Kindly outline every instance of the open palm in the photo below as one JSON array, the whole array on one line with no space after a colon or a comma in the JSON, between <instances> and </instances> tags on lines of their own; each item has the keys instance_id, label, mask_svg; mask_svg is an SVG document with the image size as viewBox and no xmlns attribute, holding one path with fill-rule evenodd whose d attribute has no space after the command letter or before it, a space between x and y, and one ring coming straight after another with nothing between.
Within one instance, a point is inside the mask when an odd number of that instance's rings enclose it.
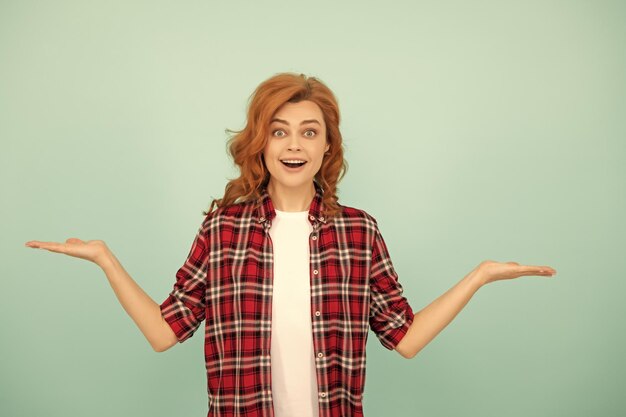
<instances>
[{"instance_id":1,"label":"open palm","mask_svg":"<svg viewBox=\"0 0 626 417\"><path fill-rule=\"evenodd\" d=\"M70 256L88 260L97 264L99 264L108 248L103 240L92 240L86 241L76 238L68 238L65 243L55 242L29 241L24 244L28 247L43 249L53 252L62 253Z\"/></svg>"},{"instance_id":2,"label":"open palm","mask_svg":"<svg viewBox=\"0 0 626 417\"><path fill-rule=\"evenodd\" d=\"M483 262L475 269L480 275L484 284L499 280L511 279L523 276L552 276L557 273L553 268L546 266L521 265L516 262L499 262L488 260Z\"/></svg>"}]
</instances>

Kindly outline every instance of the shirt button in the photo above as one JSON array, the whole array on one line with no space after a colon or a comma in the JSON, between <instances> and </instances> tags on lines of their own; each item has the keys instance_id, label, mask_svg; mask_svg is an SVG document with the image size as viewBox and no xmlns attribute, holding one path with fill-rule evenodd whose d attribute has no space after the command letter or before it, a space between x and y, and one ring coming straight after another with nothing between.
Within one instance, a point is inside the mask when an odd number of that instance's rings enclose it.
<instances>
[{"instance_id":1,"label":"shirt button","mask_svg":"<svg viewBox=\"0 0 626 417\"><path fill-rule=\"evenodd\" d=\"M312 240L316 240L317 238L316 234L315 236L314 234L312 237Z\"/></svg>"},{"instance_id":2,"label":"shirt button","mask_svg":"<svg viewBox=\"0 0 626 417\"><path fill-rule=\"evenodd\" d=\"M264 223L265 219L264 217L260 217L259 219L262 223L263 221Z\"/></svg>"},{"instance_id":3,"label":"shirt button","mask_svg":"<svg viewBox=\"0 0 626 417\"><path fill-rule=\"evenodd\" d=\"M327 397L326 396L326 393L325 392L321 392L319 395L323 398Z\"/></svg>"},{"instance_id":4,"label":"shirt button","mask_svg":"<svg viewBox=\"0 0 626 417\"><path fill-rule=\"evenodd\" d=\"M324 217L322 217L324 216L320 217L320 221L324 221Z\"/></svg>"},{"instance_id":5,"label":"shirt button","mask_svg":"<svg viewBox=\"0 0 626 417\"><path fill-rule=\"evenodd\" d=\"M320 311L316 311L315 314L316 316L320 316L321 315Z\"/></svg>"},{"instance_id":6,"label":"shirt button","mask_svg":"<svg viewBox=\"0 0 626 417\"><path fill-rule=\"evenodd\" d=\"M320 352L316 355L321 358L322 356L323 358L323 353Z\"/></svg>"},{"instance_id":7,"label":"shirt button","mask_svg":"<svg viewBox=\"0 0 626 417\"><path fill-rule=\"evenodd\" d=\"M315 218L315 217L311 215L310 218L312 220L316 219Z\"/></svg>"},{"instance_id":8,"label":"shirt button","mask_svg":"<svg viewBox=\"0 0 626 417\"><path fill-rule=\"evenodd\" d=\"M319 272L316 268L313 272L316 276Z\"/></svg>"}]
</instances>

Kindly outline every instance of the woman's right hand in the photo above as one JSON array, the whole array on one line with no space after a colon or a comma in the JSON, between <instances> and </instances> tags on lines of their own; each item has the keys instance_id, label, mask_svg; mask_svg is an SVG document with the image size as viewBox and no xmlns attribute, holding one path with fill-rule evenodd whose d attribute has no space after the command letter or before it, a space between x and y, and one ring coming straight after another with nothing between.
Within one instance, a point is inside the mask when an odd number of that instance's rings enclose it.
<instances>
[{"instance_id":1,"label":"woman's right hand","mask_svg":"<svg viewBox=\"0 0 626 417\"><path fill-rule=\"evenodd\" d=\"M102 268L111 286L124 309L137 325L152 347L157 352L165 351L177 343L178 339L172 328L165 320L161 312L160 306L134 281L102 240L94 240L86 241L76 238L69 238L64 243L54 242L28 241L25 246L33 248L45 249L52 252L63 253L67 255L88 260L95 263Z\"/></svg>"},{"instance_id":2,"label":"woman's right hand","mask_svg":"<svg viewBox=\"0 0 626 417\"><path fill-rule=\"evenodd\" d=\"M109 249L104 241L100 240L92 240L86 241L76 238L68 238L65 243L53 242L29 241L24 244L28 247L43 249L53 252L62 253L71 256L88 260L102 267L102 263L106 258L107 253L109 253Z\"/></svg>"}]
</instances>

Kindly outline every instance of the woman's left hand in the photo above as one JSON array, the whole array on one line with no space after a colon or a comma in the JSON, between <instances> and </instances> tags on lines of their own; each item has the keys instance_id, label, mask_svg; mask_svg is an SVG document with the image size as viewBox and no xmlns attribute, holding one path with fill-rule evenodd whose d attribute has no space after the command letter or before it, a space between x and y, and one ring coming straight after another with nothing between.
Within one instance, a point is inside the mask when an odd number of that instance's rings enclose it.
<instances>
[{"instance_id":1,"label":"woman's left hand","mask_svg":"<svg viewBox=\"0 0 626 417\"><path fill-rule=\"evenodd\" d=\"M546 276L550 277L556 274L556 270L548 266L543 266L521 265L516 262L506 262L504 263L488 260L478 265L472 272L477 275L482 285L499 280L511 279L523 276Z\"/></svg>"}]
</instances>

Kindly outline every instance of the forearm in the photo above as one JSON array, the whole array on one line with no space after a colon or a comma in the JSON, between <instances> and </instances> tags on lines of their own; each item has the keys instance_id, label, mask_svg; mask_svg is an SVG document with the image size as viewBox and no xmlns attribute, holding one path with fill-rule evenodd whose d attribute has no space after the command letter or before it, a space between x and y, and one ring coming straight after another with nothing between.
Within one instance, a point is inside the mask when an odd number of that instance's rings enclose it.
<instances>
[{"instance_id":1,"label":"forearm","mask_svg":"<svg viewBox=\"0 0 626 417\"><path fill-rule=\"evenodd\" d=\"M114 292L122 306L138 327L155 351L162 351L172 345L174 333L162 317L159 305L149 296L144 291L130 276L115 256L109 250L100 264L99 264L105 273Z\"/></svg>"},{"instance_id":2,"label":"forearm","mask_svg":"<svg viewBox=\"0 0 626 417\"><path fill-rule=\"evenodd\" d=\"M410 358L414 356L443 330L456 316L464 307L475 293L482 285L477 271L472 271L459 282L427 306L414 315L414 320L405 336L400 342L398 350L403 352L403 355Z\"/></svg>"}]
</instances>

